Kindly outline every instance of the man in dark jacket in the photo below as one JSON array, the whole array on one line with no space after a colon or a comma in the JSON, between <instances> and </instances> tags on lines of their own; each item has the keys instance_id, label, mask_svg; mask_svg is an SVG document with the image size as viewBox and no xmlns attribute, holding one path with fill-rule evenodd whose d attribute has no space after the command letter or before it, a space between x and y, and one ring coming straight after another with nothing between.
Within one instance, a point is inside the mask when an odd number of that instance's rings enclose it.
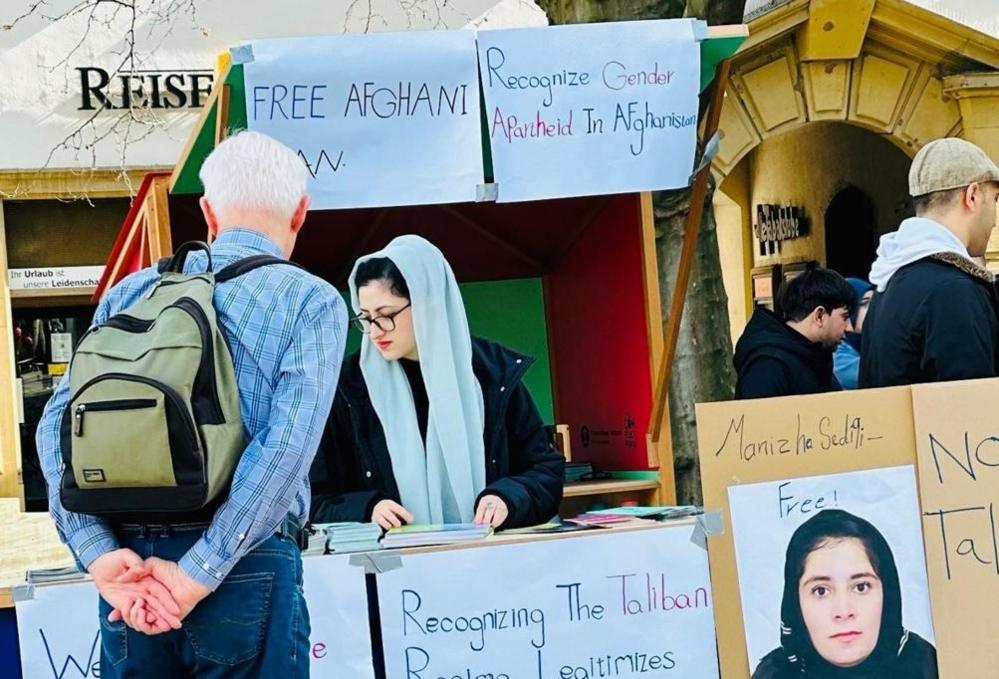
<instances>
[{"instance_id":1,"label":"man in dark jacket","mask_svg":"<svg viewBox=\"0 0 999 679\"><path fill-rule=\"evenodd\" d=\"M856 303L856 293L844 278L834 271L809 266L806 270L782 286L778 296L781 317L765 308L757 308L736 347L734 362L738 375L735 398L740 399L761 398L826 392L840 389L833 376L833 351L850 327L850 315Z\"/></svg>"},{"instance_id":2,"label":"man in dark jacket","mask_svg":"<svg viewBox=\"0 0 999 679\"><path fill-rule=\"evenodd\" d=\"M914 157L908 180L917 216L903 221L898 231L882 237L870 279L877 289L866 319L862 339L860 387L883 387L928 382L995 377L999 366L999 330L993 275L971 259L984 255L996 219L999 196L999 168L979 147L959 139L940 139L928 144Z\"/></svg>"}]
</instances>

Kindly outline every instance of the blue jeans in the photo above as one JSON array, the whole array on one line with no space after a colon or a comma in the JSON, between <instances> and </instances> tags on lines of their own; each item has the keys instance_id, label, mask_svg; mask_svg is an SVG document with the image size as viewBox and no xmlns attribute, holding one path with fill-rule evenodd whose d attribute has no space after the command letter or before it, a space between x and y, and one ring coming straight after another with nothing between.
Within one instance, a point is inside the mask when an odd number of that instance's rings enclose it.
<instances>
[{"instance_id":1,"label":"blue jeans","mask_svg":"<svg viewBox=\"0 0 999 679\"><path fill-rule=\"evenodd\" d=\"M200 602L182 623L182 629L152 636L130 629L122 622L107 622L111 607L101 598L99 605L101 632L101 679L140 677L197 677L201 678L274 677L292 679L309 676L309 645L310 623L303 591L303 578L300 550L289 538L274 535L241 559L216 591ZM130 548L143 558L154 556L175 562L193 545L205 530L204 526L175 526L164 530L142 531L125 527L117 531L121 546Z\"/></svg>"}]
</instances>

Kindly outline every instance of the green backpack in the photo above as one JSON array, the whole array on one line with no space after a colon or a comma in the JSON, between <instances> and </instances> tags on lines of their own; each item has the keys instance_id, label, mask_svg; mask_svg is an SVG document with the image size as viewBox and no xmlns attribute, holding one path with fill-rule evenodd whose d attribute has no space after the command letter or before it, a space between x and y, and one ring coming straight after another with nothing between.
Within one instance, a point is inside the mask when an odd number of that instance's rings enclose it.
<instances>
[{"instance_id":1,"label":"green backpack","mask_svg":"<svg viewBox=\"0 0 999 679\"><path fill-rule=\"evenodd\" d=\"M234 471L248 440L241 419L239 393L231 354L218 324L213 302L215 286L261 266L290 262L263 254L235 262L213 275L209 245L193 241L180 247L174 256L159 262L160 280L144 296L125 311L90 329L81 339L72 360L69 376L71 397L63 419L61 435L63 466L61 501L69 511L125 520L176 523L192 520L209 520L226 496ZM193 249L203 249L208 256L207 272L183 274L185 257Z\"/></svg>"}]
</instances>

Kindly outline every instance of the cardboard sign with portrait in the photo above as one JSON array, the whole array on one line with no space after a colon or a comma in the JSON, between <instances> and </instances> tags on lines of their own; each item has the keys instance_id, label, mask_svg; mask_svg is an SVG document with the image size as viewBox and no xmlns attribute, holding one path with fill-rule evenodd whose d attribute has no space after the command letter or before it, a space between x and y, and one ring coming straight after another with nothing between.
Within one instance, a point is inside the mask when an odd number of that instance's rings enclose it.
<instances>
[{"instance_id":1,"label":"cardboard sign with portrait","mask_svg":"<svg viewBox=\"0 0 999 679\"><path fill-rule=\"evenodd\" d=\"M729 497L748 656L753 678L812 676L834 668L885 666L910 677L922 677L935 668L935 653L914 466L902 466L730 486Z\"/></svg>"},{"instance_id":2,"label":"cardboard sign with portrait","mask_svg":"<svg viewBox=\"0 0 999 679\"><path fill-rule=\"evenodd\" d=\"M721 676L752 676L761 679L808 676L801 668L864 668L886 661L885 668L899 671L886 676L923 676L907 672L909 665L928 665L933 677L935 635L930 617L915 473L916 453L910 388L901 388L698 405L697 410L700 456ZM872 619L860 625L863 612Z\"/></svg>"}]
</instances>

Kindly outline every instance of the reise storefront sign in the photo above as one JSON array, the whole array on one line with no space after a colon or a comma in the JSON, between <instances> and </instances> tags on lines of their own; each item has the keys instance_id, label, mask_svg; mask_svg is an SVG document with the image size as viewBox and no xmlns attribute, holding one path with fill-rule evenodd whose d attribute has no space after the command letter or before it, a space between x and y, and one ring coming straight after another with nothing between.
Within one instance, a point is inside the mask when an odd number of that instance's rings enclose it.
<instances>
[{"instance_id":1,"label":"reise storefront sign","mask_svg":"<svg viewBox=\"0 0 999 679\"><path fill-rule=\"evenodd\" d=\"M119 173L122 168L139 170L175 164L191 129L208 104L208 93L219 54L240 41L252 38L365 32L367 12L357 11L351 3L294 0L294 11L275 11L275 4L266 0L216 0L193 3L137 3L135 12L128 11L134 3L88 2L86 11L62 12L62 2L30 0L3 0L0 4L0 25L23 15L8 31L0 30L0 172L12 172L10 193L29 192L41 185L34 176L20 174L42 169L57 171L86 168ZM536 25L547 23L546 15L533 3L520 0L464 0L460 3L420 0L402 3L378 0L374 13L380 30L411 30L460 27L488 20L489 26ZM78 182L94 191L96 178L81 177ZM188 5L197 5L197 12L180 10Z\"/></svg>"},{"instance_id":2,"label":"reise storefront sign","mask_svg":"<svg viewBox=\"0 0 999 679\"><path fill-rule=\"evenodd\" d=\"M80 101L79 110L147 108L165 110L202 108L209 95L213 84L214 72L208 69L144 70L110 72L103 68L94 66L76 67L80 80Z\"/></svg>"}]
</instances>

